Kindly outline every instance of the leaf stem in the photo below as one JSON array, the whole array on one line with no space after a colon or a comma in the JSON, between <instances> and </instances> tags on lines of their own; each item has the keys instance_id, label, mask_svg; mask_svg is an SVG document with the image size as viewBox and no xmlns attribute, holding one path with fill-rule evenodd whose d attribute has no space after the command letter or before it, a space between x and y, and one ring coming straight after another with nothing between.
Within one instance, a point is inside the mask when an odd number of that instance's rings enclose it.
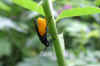
<instances>
[{"instance_id":1,"label":"leaf stem","mask_svg":"<svg viewBox=\"0 0 100 66\"><path fill-rule=\"evenodd\" d=\"M52 0L43 0L43 5L42 5L47 19L49 23L48 25L49 31L52 37L53 40L54 38L53 43L54 41L54 46L57 58L58 64L60 66L66 66L66 63L64 57L64 52L59 40L57 33L56 27L56 23L52 12L53 11L52 4Z\"/></svg>"}]
</instances>

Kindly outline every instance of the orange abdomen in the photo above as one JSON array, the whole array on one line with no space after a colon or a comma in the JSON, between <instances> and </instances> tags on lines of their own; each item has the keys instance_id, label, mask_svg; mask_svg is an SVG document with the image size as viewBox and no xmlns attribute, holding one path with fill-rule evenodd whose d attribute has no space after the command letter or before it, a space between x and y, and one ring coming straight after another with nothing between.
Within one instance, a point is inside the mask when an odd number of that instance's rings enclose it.
<instances>
[{"instance_id":1,"label":"orange abdomen","mask_svg":"<svg viewBox=\"0 0 100 66\"><path fill-rule=\"evenodd\" d=\"M45 18L39 18L37 19L38 25L38 30L40 35L43 36L45 35L47 26L47 23Z\"/></svg>"}]
</instances>

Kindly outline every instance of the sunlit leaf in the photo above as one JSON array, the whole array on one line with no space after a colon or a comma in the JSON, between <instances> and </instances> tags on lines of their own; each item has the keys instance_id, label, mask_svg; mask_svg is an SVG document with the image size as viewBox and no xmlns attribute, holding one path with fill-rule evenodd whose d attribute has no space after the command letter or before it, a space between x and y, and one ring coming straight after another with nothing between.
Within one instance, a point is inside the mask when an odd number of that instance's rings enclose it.
<instances>
[{"instance_id":1,"label":"sunlit leaf","mask_svg":"<svg viewBox=\"0 0 100 66\"><path fill-rule=\"evenodd\" d=\"M10 11L10 7L2 2L0 0L0 8L1 10Z\"/></svg>"},{"instance_id":2,"label":"sunlit leaf","mask_svg":"<svg viewBox=\"0 0 100 66\"><path fill-rule=\"evenodd\" d=\"M58 16L57 20L67 17L80 16L85 15L89 15L93 14L100 13L100 8L92 7L86 7L84 8L74 8L67 10L63 10L61 14Z\"/></svg>"},{"instance_id":3,"label":"sunlit leaf","mask_svg":"<svg viewBox=\"0 0 100 66\"><path fill-rule=\"evenodd\" d=\"M13 2L20 6L21 6L29 10L37 12L41 14L44 14L43 9L40 5L35 2L31 0L13 0Z\"/></svg>"}]
</instances>

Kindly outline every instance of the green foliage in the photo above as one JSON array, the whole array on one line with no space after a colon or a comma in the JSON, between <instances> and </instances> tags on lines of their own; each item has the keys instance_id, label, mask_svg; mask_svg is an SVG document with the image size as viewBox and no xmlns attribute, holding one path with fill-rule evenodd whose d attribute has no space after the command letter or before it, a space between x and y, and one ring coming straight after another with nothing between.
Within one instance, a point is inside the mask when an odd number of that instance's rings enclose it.
<instances>
[{"instance_id":1,"label":"green foliage","mask_svg":"<svg viewBox=\"0 0 100 66\"><path fill-rule=\"evenodd\" d=\"M99 38L99 31L98 30L94 30L90 32L88 36L89 38L92 37Z\"/></svg>"},{"instance_id":2,"label":"green foliage","mask_svg":"<svg viewBox=\"0 0 100 66\"><path fill-rule=\"evenodd\" d=\"M42 15L44 14L43 9L41 6L41 4L37 4L41 1L39 0L0 0L0 65L2 66L2 63L6 63L4 62L7 61L9 62L5 64L10 64L10 65L7 66L42 66L40 65L47 66L57 66L56 59L54 54L52 54L51 47L49 48L48 47L46 51L42 51L45 47L40 41L35 31L33 24L33 20L36 13L42 14ZM67 62L68 66L100 66L100 61L99 63L100 55L100 15L95 13L100 13L100 9L95 6L99 6L99 0L96 0L96 5L94 3L94 1L90 0L58 0L60 1L53 0L53 2L54 10L58 12L61 9L63 9L63 6L66 5L71 5L72 7L72 9L68 10L69 9L62 11L63 12L56 17L58 22L55 24L57 24L58 36L61 34L63 34L66 49L65 51L65 55L67 59ZM23 61L21 61L17 62L17 65L15 65L16 61L17 58L23 58ZM48 32L48 37L50 41L50 44L53 43L53 40L51 40L51 37ZM63 40L62 42L63 38L61 37L60 37L62 46ZM87 6L93 6L95 7L85 7ZM3 57L5 60L6 61L2 61ZM58 43L57 46L55 47L58 47ZM12 62L14 65L11 64ZM22 55L22 56L19 55L23 54ZM81 7L83 8L78 8ZM48 52L48 48L49 50ZM97 51L98 49L99 51ZM7 65L3 65L5 66ZM48 14L48 11L47 12ZM71 18L68 18L69 17ZM59 20L60 19L62 20ZM51 56L48 56L49 55ZM6 58L7 57L9 58Z\"/></svg>"},{"instance_id":3,"label":"green foliage","mask_svg":"<svg viewBox=\"0 0 100 66\"><path fill-rule=\"evenodd\" d=\"M0 2L0 10L10 11L11 8L7 5L5 4L1 1Z\"/></svg>"},{"instance_id":4,"label":"green foliage","mask_svg":"<svg viewBox=\"0 0 100 66\"><path fill-rule=\"evenodd\" d=\"M96 0L95 2L96 6L100 6L100 0Z\"/></svg>"},{"instance_id":5,"label":"green foliage","mask_svg":"<svg viewBox=\"0 0 100 66\"><path fill-rule=\"evenodd\" d=\"M9 40L8 42L8 38L6 32L1 32L0 30L0 57L3 55L10 55L11 51L11 46Z\"/></svg>"},{"instance_id":6,"label":"green foliage","mask_svg":"<svg viewBox=\"0 0 100 66\"><path fill-rule=\"evenodd\" d=\"M87 7L83 8L73 8L68 10L64 10L58 17L57 20L67 17L72 17L76 16L89 15L99 13L100 13L100 8L92 7Z\"/></svg>"},{"instance_id":7,"label":"green foliage","mask_svg":"<svg viewBox=\"0 0 100 66\"><path fill-rule=\"evenodd\" d=\"M73 8L68 10L64 10L58 17L57 20L67 17L80 16L85 15L89 15L93 14L100 13L100 9L95 7L87 7L83 8ZM14 4L15 3L21 6L30 10L35 11L41 14L44 14L43 11L42 7L38 4L37 3L32 1L33 0L25 0L27 1L21 0L14 0Z\"/></svg>"},{"instance_id":8,"label":"green foliage","mask_svg":"<svg viewBox=\"0 0 100 66\"><path fill-rule=\"evenodd\" d=\"M25 58L26 61L24 61L18 64L18 66L35 66L33 65L38 66L57 66L57 63L54 61L53 56L51 60L50 56L37 56L34 58ZM44 54L45 54L45 53L44 52Z\"/></svg>"},{"instance_id":9,"label":"green foliage","mask_svg":"<svg viewBox=\"0 0 100 66\"><path fill-rule=\"evenodd\" d=\"M33 0L13 0L14 4L15 2L16 4L21 6L32 11L39 12L37 13L44 14L43 10L41 6L42 5L36 4L38 3L31 1Z\"/></svg>"}]
</instances>

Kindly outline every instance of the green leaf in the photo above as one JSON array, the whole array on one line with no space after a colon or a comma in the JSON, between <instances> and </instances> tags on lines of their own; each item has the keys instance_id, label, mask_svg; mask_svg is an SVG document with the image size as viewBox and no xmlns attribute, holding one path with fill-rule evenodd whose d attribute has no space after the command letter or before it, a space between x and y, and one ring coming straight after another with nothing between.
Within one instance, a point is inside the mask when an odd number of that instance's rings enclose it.
<instances>
[{"instance_id":1,"label":"green leaf","mask_svg":"<svg viewBox=\"0 0 100 66\"><path fill-rule=\"evenodd\" d=\"M95 3L97 6L100 6L100 0L96 0Z\"/></svg>"},{"instance_id":2,"label":"green leaf","mask_svg":"<svg viewBox=\"0 0 100 66\"><path fill-rule=\"evenodd\" d=\"M1 10L10 11L11 8L7 5L0 1L0 8Z\"/></svg>"},{"instance_id":3,"label":"green leaf","mask_svg":"<svg viewBox=\"0 0 100 66\"><path fill-rule=\"evenodd\" d=\"M80 16L85 15L89 15L93 14L100 13L100 8L94 7L86 7L84 8L74 8L67 10L63 10L62 12L58 17L56 21L58 21L60 19L67 17Z\"/></svg>"},{"instance_id":4,"label":"green leaf","mask_svg":"<svg viewBox=\"0 0 100 66\"><path fill-rule=\"evenodd\" d=\"M29 10L39 12L37 13L44 14L43 9L40 5L35 2L34 2L31 0L13 0L13 2L20 6L21 6Z\"/></svg>"},{"instance_id":5,"label":"green leaf","mask_svg":"<svg viewBox=\"0 0 100 66\"><path fill-rule=\"evenodd\" d=\"M11 52L11 45L6 36L6 33L4 32L0 32L0 57L3 55L9 55Z\"/></svg>"}]
</instances>

